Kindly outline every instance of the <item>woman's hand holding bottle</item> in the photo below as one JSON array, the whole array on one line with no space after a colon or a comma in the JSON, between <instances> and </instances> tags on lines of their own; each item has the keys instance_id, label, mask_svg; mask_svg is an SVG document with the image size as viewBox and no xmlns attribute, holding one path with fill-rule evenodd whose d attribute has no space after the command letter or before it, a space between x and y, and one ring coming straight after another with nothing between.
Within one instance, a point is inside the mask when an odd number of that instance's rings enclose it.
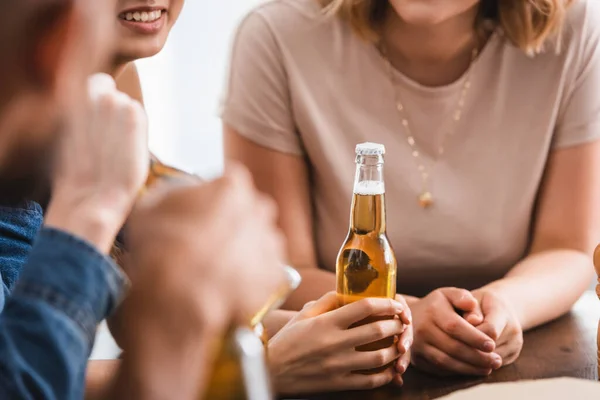
<instances>
[{"instance_id":1,"label":"woman's hand holding bottle","mask_svg":"<svg viewBox=\"0 0 600 400\"><path fill-rule=\"evenodd\" d=\"M384 298L367 298L339 308L336 292L327 294L317 301L309 304L269 341L269 362L277 392L281 394L295 394L368 389L379 387L394 381L401 384L402 376L410 361L410 346L412 342L411 313L403 298L399 297L395 300ZM369 352L355 351L356 347L387 338L395 335L399 339L395 345L385 349ZM393 362L395 366L380 373L368 375L355 372L384 366ZM354 324L372 316L389 317L372 323L350 328Z\"/></svg>"}]
</instances>

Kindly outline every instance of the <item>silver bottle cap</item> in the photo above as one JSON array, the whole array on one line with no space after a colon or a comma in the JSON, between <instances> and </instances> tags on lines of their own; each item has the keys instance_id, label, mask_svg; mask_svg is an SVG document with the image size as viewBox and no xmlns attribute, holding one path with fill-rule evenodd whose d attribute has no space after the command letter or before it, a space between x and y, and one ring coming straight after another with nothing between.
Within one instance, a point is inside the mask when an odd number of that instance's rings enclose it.
<instances>
[{"instance_id":1,"label":"silver bottle cap","mask_svg":"<svg viewBox=\"0 0 600 400\"><path fill-rule=\"evenodd\" d=\"M365 143L361 143L356 146L356 154L363 156L379 156L385 154L385 146L382 144L367 142Z\"/></svg>"}]
</instances>

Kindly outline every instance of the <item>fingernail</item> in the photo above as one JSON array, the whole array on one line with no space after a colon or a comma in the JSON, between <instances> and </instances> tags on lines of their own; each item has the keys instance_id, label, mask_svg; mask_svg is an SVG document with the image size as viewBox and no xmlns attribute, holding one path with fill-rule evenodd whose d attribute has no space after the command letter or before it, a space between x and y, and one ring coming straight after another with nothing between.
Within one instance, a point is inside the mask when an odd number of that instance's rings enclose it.
<instances>
[{"instance_id":1,"label":"fingernail","mask_svg":"<svg viewBox=\"0 0 600 400\"><path fill-rule=\"evenodd\" d=\"M486 341L483 346L483 351L490 352L494 350L495 348L495 343L492 341Z\"/></svg>"},{"instance_id":2,"label":"fingernail","mask_svg":"<svg viewBox=\"0 0 600 400\"><path fill-rule=\"evenodd\" d=\"M405 307L402 303L395 300L392 300L394 307L398 313L400 313L404 311Z\"/></svg>"},{"instance_id":3,"label":"fingernail","mask_svg":"<svg viewBox=\"0 0 600 400\"><path fill-rule=\"evenodd\" d=\"M492 365L493 369L499 369L501 366L502 368L502 359L499 355L495 354L493 357L493 361Z\"/></svg>"},{"instance_id":4,"label":"fingernail","mask_svg":"<svg viewBox=\"0 0 600 400\"><path fill-rule=\"evenodd\" d=\"M412 344L412 340L408 339L403 342L403 348L405 354L410 348Z\"/></svg>"},{"instance_id":5,"label":"fingernail","mask_svg":"<svg viewBox=\"0 0 600 400\"><path fill-rule=\"evenodd\" d=\"M404 374L406 371L406 367L403 362L402 362L398 364L396 369L399 374Z\"/></svg>"}]
</instances>

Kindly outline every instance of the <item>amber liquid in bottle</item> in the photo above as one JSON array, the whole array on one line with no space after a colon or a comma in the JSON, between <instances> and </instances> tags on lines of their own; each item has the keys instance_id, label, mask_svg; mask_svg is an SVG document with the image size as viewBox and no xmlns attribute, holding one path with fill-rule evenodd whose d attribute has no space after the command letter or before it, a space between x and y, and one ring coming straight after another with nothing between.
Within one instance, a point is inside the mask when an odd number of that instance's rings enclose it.
<instances>
[{"instance_id":1,"label":"amber liquid in bottle","mask_svg":"<svg viewBox=\"0 0 600 400\"><path fill-rule=\"evenodd\" d=\"M266 359L254 359L249 372L244 367L244 355L240 353L236 340L237 327L232 325L224 337L215 340L216 358L208 382L206 392L199 399L204 400L258 400L254 389L269 387ZM248 343L251 347L258 344L266 357L268 341L268 336L262 324L263 319L270 310L279 308L291 293L299 286L301 278L297 271L285 265L284 270L286 274L287 280L269 299L265 305L250 320L247 328L260 340L256 344ZM167 165L152 155L150 162L148 177L144 187L139 195L142 196L155 186L164 184L177 185L202 182L199 177ZM113 257L118 261L125 248L118 240L113 249ZM254 384L254 388L247 387ZM259 396L261 400L265 397Z\"/></svg>"},{"instance_id":2,"label":"amber liquid in bottle","mask_svg":"<svg viewBox=\"0 0 600 400\"><path fill-rule=\"evenodd\" d=\"M244 378L240 362L240 355L232 351L231 333L217 344L217 355L212 372L209 378L206 392L200 400L253 400L249 394L251 389L244 385L249 380ZM267 356L268 336L262 324L263 318L271 311L280 307L291 293L299 286L301 278L297 271L290 267L284 267L287 280L269 299L265 305L250 320L249 327L260 340L264 349L265 356ZM264 367L266 369L266 359Z\"/></svg>"},{"instance_id":3,"label":"amber liquid in bottle","mask_svg":"<svg viewBox=\"0 0 600 400\"><path fill-rule=\"evenodd\" d=\"M383 146L371 144L357 145L357 167L351 211L349 232L337 258L336 268L338 303L342 306L369 297L379 297L394 298L396 294L396 259L386 234L385 187L383 177ZM394 346L394 336L372 343L358 347L356 351L372 351ZM360 326L383 318L378 317L370 317L353 325ZM360 371L367 373L378 373L390 367L386 366L372 371Z\"/></svg>"}]
</instances>

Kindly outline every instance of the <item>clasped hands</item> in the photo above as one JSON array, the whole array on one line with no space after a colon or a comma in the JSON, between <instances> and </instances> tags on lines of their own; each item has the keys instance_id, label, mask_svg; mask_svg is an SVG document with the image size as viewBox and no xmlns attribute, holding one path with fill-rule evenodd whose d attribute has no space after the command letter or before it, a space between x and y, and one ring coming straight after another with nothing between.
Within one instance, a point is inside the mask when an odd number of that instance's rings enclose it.
<instances>
[{"instance_id":1,"label":"clasped hands","mask_svg":"<svg viewBox=\"0 0 600 400\"><path fill-rule=\"evenodd\" d=\"M398 294L396 302L384 299L366 299L338 309L335 293L329 293L318 301L310 303L269 342L270 363L279 393L318 392L374 388L392 382L401 385L410 360L415 367L437 375L467 375L486 376L495 370L516 360L522 348L523 338L521 326L509 304L493 291L482 289L471 292L455 288L442 288L415 302L409 310L403 297ZM354 352L355 347L394 335L399 339L395 346L375 352ZM384 320L348 330L353 323L375 315L397 315L394 319ZM375 375L356 375L355 371L382 366L392 362L394 367Z\"/></svg>"},{"instance_id":2,"label":"clasped hands","mask_svg":"<svg viewBox=\"0 0 600 400\"><path fill-rule=\"evenodd\" d=\"M434 291L411 306L414 322L414 333L415 339L412 349L412 364L421 370L439 375L467 375L486 376L498 369L515 361L521 352L523 341L522 329L516 314L507 301L491 290L484 288L472 292L456 288L442 288Z\"/></svg>"}]
</instances>

